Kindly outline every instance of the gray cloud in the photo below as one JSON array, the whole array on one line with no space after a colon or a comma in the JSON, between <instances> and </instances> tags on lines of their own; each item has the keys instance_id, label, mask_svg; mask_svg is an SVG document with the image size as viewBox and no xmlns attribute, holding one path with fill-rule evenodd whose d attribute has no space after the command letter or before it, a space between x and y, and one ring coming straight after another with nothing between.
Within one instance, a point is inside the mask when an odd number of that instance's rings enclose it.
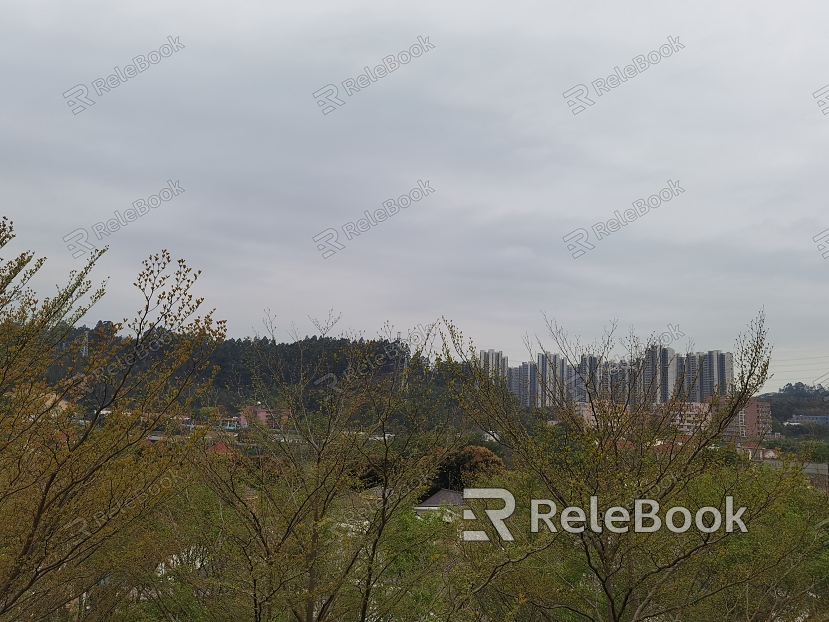
<instances>
[{"instance_id":1,"label":"gray cloud","mask_svg":"<svg viewBox=\"0 0 829 622\"><path fill-rule=\"evenodd\" d=\"M743 1L726 5L709 1L687 5L657 3L417 3L320 2L304 4L157 2L101 3L9 2L0 25L0 72L7 94L0 105L0 178L5 214L14 219L19 236L14 249L31 248L51 258L37 283L47 288L77 264L61 238L155 193L171 178L187 191L104 239L110 246L96 273L112 276L110 293L95 311L95 319L127 316L137 303L130 285L142 258L164 246L205 271L200 290L237 337L252 333L269 307L287 332L293 320L310 333L315 329L305 317L324 315L330 306L342 311L344 324L373 335L386 319L403 329L446 314L482 347L503 349L513 361L525 360L521 335L544 332L541 309L589 341L613 318L646 334L677 323L700 349L730 349L737 332L764 306L779 359L770 390L788 381L810 381L829 369L825 315L829 260L823 260L811 237L829 227L823 188L829 115L824 116L811 94L829 82L826 64L828 8L816 0L779 4ZM687 192L599 242L594 250L574 261L561 238L577 227L589 228L663 187L668 179L679 180ZM324 229L339 227L409 190L418 179L429 180L437 192L347 243L346 249L324 260L311 238ZM410 46L427 35L436 48L344 100L347 104L324 116L311 94L328 83L340 83ZM573 116L561 93L607 75L665 43L669 35L679 38L685 48L603 95L586 111ZM186 47L96 99L96 104L74 116L61 93L107 75L163 44L176 35Z\"/></svg>"}]
</instances>

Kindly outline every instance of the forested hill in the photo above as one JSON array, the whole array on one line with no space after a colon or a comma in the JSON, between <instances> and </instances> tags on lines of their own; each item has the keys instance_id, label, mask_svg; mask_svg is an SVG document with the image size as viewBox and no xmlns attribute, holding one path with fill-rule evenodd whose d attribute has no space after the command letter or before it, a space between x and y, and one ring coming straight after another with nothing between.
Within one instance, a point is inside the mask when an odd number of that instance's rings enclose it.
<instances>
[{"instance_id":1,"label":"forested hill","mask_svg":"<svg viewBox=\"0 0 829 622\"><path fill-rule=\"evenodd\" d=\"M318 365L323 371L321 375L330 372L342 377L350 363L342 353L346 351L362 351L364 359L373 358L392 349L388 340L361 340L354 342L345 338L307 337L292 343L276 343L273 339L259 338L227 339L220 344L210 357L211 366L216 365L218 369L209 398L212 406L221 405L233 411L257 398L254 389L254 376L257 372L267 385L274 387L281 381L288 384L297 384L302 369L307 374ZM96 340L96 330L109 324L100 322L93 328L82 326L71 329L64 343L87 340L91 350ZM49 381L54 382L64 375L66 366L53 365L49 373ZM393 363L387 357L382 365L373 365L378 373L391 372ZM164 356L164 348L148 353L148 358ZM406 342L399 342L395 351L409 352Z\"/></svg>"},{"instance_id":2,"label":"forested hill","mask_svg":"<svg viewBox=\"0 0 829 622\"><path fill-rule=\"evenodd\" d=\"M789 383L774 393L763 394L758 398L771 403L772 418L784 423L794 415L829 415L829 400L823 401L829 396L829 392L820 385L812 386L799 382L794 384Z\"/></svg>"}]
</instances>

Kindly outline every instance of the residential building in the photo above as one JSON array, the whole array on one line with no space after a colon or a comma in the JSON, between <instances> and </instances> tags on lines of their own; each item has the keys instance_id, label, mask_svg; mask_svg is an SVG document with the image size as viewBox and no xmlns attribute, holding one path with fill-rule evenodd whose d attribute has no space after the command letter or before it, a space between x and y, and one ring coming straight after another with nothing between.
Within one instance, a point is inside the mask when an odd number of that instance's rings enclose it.
<instances>
[{"instance_id":1,"label":"residential building","mask_svg":"<svg viewBox=\"0 0 829 622\"><path fill-rule=\"evenodd\" d=\"M747 441L754 442L770 438L772 425L771 408L771 403L762 401L751 397L746 405L734 418L724 432L724 438L740 443Z\"/></svg>"},{"instance_id":2,"label":"residential building","mask_svg":"<svg viewBox=\"0 0 829 622\"><path fill-rule=\"evenodd\" d=\"M698 354L702 361L701 368L700 401L720 395L727 395L733 388L733 355L729 353L724 353L718 350Z\"/></svg>"},{"instance_id":3,"label":"residential building","mask_svg":"<svg viewBox=\"0 0 829 622\"><path fill-rule=\"evenodd\" d=\"M558 354L544 352L537 355L537 381L538 407L544 407L563 404L567 402L568 366L566 360Z\"/></svg>"},{"instance_id":4,"label":"residential building","mask_svg":"<svg viewBox=\"0 0 829 622\"><path fill-rule=\"evenodd\" d=\"M501 377L506 379L508 376L508 357L504 356L502 351L497 351L490 349L486 351L480 350L480 360L481 364L491 375Z\"/></svg>"},{"instance_id":5,"label":"residential building","mask_svg":"<svg viewBox=\"0 0 829 622\"><path fill-rule=\"evenodd\" d=\"M523 362L519 367L509 368L508 378L510 389L516 396L519 402L522 406L527 408L539 406L539 383L537 367L535 363L527 362Z\"/></svg>"},{"instance_id":6,"label":"residential building","mask_svg":"<svg viewBox=\"0 0 829 622\"><path fill-rule=\"evenodd\" d=\"M745 414L746 436L749 440L757 441L769 437L772 427L771 403L758 400L752 397L741 413Z\"/></svg>"},{"instance_id":7,"label":"residential building","mask_svg":"<svg viewBox=\"0 0 829 622\"><path fill-rule=\"evenodd\" d=\"M691 436L701 427L709 423L711 419L711 408L709 403L689 402L679 404L678 412L673 416L672 423L677 426L678 433L685 435Z\"/></svg>"},{"instance_id":8,"label":"residential building","mask_svg":"<svg viewBox=\"0 0 829 622\"><path fill-rule=\"evenodd\" d=\"M792 418L785 422L785 425L799 425L806 424L829 425L829 416L825 415L794 415Z\"/></svg>"},{"instance_id":9,"label":"residential building","mask_svg":"<svg viewBox=\"0 0 829 622\"><path fill-rule=\"evenodd\" d=\"M681 389L682 399L689 402L702 402L700 386L701 384L701 362L699 354L695 353L687 353L686 355L678 357L677 370L681 369L681 373L678 378L678 385Z\"/></svg>"},{"instance_id":10,"label":"residential building","mask_svg":"<svg viewBox=\"0 0 829 622\"><path fill-rule=\"evenodd\" d=\"M501 351L480 351L481 364L495 375L507 378L509 387L524 407L564 407L570 402L589 402L590 396L609 395L615 401L637 404L646 403L668 403L677 391L681 402L704 403L719 395L724 395L733 390L733 354L716 350L678 355L672 348L655 345L646 350L642 356L631 360L608 361L592 355L583 355L575 365L570 365L564 357L547 352L539 353L536 362L526 362L510 369Z\"/></svg>"},{"instance_id":11,"label":"residential building","mask_svg":"<svg viewBox=\"0 0 829 622\"><path fill-rule=\"evenodd\" d=\"M766 448L753 442L744 442L738 447L738 451L748 456L749 459L753 461L774 460L779 459L779 453L775 450Z\"/></svg>"},{"instance_id":12,"label":"residential building","mask_svg":"<svg viewBox=\"0 0 829 622\"><path fill-rule=\"evenodd\" d=\"M677 386L677 357L675 352L672 348L666 347L661 347L659 355L659 370L660 370L658 403L667 403L672 397Z\"/></svg>"},{"instance_id":13,"label":"residential building","mask_svg":"<svg viewBox=\"0 0 829 622\"><path fill-rule=\"evenodd\" d=\"M442 489L414 507L415 512L419 517L428 512L440 512L444 521L449 522L462 516L462 510L466 505L462 492L454 491L447 489Z\"/></svg>"}]
</instances>

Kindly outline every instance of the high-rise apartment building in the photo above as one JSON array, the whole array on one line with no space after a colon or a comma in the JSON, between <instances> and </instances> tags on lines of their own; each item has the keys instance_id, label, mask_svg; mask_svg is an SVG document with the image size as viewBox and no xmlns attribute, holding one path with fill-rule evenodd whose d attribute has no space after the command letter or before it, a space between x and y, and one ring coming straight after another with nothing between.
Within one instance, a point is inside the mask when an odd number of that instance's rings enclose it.
<instances>
[{"instance_id":1,"label":"high-rise apartment building","mask_svg":"<svg viewBox=\"0 0 829 622\"><path fill-rule=\"evenodd\" d=\"M659 360L660 368L660 384L658 402L665 403L669 401L677 388L677 357L675 351L671 348L663 346L660 350L660 356Z\"/></svg>"},{"instance_id":2,"label":"high-rise apartment building","mask_svg":"<svg viewBox=\"0 0 829 622\"><path fill-rule=\"evenodd\" d=\"M601 384L600 373L602 368L600 358L592 355L582 355L581 359L576 369L577 372L574 378L574 386L573 399L578 402L585 402L589 401L589 392L596 395Z\"/></svg>"},{"instance_id":3,"label":"high-rise apartment building","mask_svg":"<svg viewBox=\"0 0 829 622\"><path fill-rule=\"evenodd\" d=\"M508 378L508 357L504 356L502 351L497 351L490 349L486 351L480 350L480 362L484 369L494 376L498 376L504 378Z\"/></svg>"},{"instance_id":4,"label":"high-rise apartment building","mask_svg":"<svg viewBox=\"0 0 829 622\"><path fill-rule=\"evenodd\" d=\"M540 384L538 374L538 369L535 363L529 362L525 362L517 367L509 368L509 385L511 390L516 396L519 402L522 406L527 408L540 406Z\"/></svg>"},{"instance_id":5,"label":"high-rise apartment building","mask_svg":"<svg viewBox=\"0 0 829 622\"><path fill-rule=\"evenodd\" d=\"M682 370L679 380L682 394L682 401L691 402L701 402L701 393L700 389L701 383L701 364L700 357L695 353L690 353L678 357L677 371Z\"/></svg>"},{"instance_id":6,"label":"high-rise apartment building","mask_svg":"<svg viewBox=\"0 0 829 622\"><path fill-rule=\"evenodd\" d=\"M574 379L574 372L565 359L558 354L540 353L537 356L537 369L538 397L537 406L542 407L567 404L568 399L572 399Z\"/></svg>"},{"instance_id":7,"label":"high-rise apartment building","mask_svg":"<svg viewBox=\"0 0 829 622\"><path fill-rule=\"evenodd\" d=\"M717 371L718 381L721 387L721 394L726 395L734 391L734 369L733 352L718 353Z\"/></svg>"},{"instance_id":8,"label":"high-rise apartment building","mask_svg":"<svg viewBox=\"0 0 829 622\"><path fill-rule=\"evenodd\" d=\"M713 350L706 353L698 353L702 360L701 369L701 396L703 400L710 397L714 396L717 392L722 395L727 394L727 388L724 383L724 380L720 363L720 356L722 353L718 350Z\"/></svg>"},{"instance_id":9,"label":"high-rise apartment building","mask_svg":"<svg viewBox=\"0 0 829 622\"><path fill-rule=\"evenodd\" d=\"M636 388L636 398L651 403L665 403L669 401L677 390L683 390L679 401L698 402L699 393L697 386L689 387L684 387L684 376L687 366L687 358L677 354L673 348L655 345L647 349L640 361L634 361L630 364L632 373L639 375ZM691 361L691 367L696 368L696 361ZM694 397L685 399L690 392Z\"/></svg>"},{"instance_id":10,"label":"high-rise apartment building","mask_svg":"<svg viewBox=\"0 0 829 622\"><path fill-rule=\"evenodd\" d=\"M680 376L686 399L690 402L703 402L718 395L723 396L728 394L733 388L733 354L716 350L711 351L691 353L678 357L678 364L677 368L682 370Z\"/></svg>"},{"instance_id":11,"label":"high-rise apartment building","mask_svg":"<svg viewBox=\"0 0 829 622\"><path fill-rule=\"evenodd\" d=\"M583 355L576 365L570 365L560 354L538 353L536 363L525 362L514 368L507 368L507 359L499 350L480 351L482 365L496 375L508 378L510 387L522 405L544 407L557 405L562 406L569 402L586 403L591 395L610 395L611 400L634 403L667 403L677 390L679 402L702 403L733 390L733 354L716 350L679 355L672 348L656 345L645 351L641 357L631 360L607 361L595 356Z\"/></svg>"}]
</instances>

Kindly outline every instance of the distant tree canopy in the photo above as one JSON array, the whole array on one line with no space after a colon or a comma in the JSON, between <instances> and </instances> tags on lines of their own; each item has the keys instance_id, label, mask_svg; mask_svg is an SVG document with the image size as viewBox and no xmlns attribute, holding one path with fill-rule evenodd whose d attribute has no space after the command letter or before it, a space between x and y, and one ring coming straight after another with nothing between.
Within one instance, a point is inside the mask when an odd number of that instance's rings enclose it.
<instances>
[{"instance_id":1,"label":"distant tree canopy","mask_svg":"<svg viewBox=\"0 0 829 622\"><path fill-rule=\"evenodd\" d=\"M272 338L255 338L225 339L210 356L210 367L218 367L209 394L197 403L198 407L214 407L219 406L234 411L259 399L256 388L265 385L275 387L284 384L297 384L300 380L299 371L304 365L313 364L329 370L340 378L346 375L350 365L354 374L360 373L357 369L360 361L354 363L336 355L353 342L346 338L307 337L292 343L278 343ZM96 347L102 330L111 328L112 322L100 322L92 329L84 325L77 327L66 327L66 335L58 351L73 352L73 358L79 358L80 344L86 342L90 348ZM365 360L372 361L390 349L390 342L382 339L365 341L361 339L353 343L362 345L366 351ZM58 360L48 370L47 382L54 383L64 378L68 364L78 361ZM388 374L393 371L394 361L387 356L382 364L371 363L371 367L381 374ZM144 365L163 356L163 350L149 354ZM261 365L265 356L269 362L278 361L276 365ZM409 349L404 344L398 346L408 355ZM123 347L128 347L128 340L124 338ZM209 374L205 372L203 379L208 379Z\"/></svg>"},{"instance_id":2,"label":"distant tree canopy","mask_svg":"<svg viewBox=\"0 0 829 622\"><path fill-rule=\"evenodd\" d=\"M39 299L27 285L44 262L27 251L0 265L0 622L159 622L173 620L224 622L577 622L829 620L829 507L826 496L796 468L777 469L742 458L721 440L728 425L768 378L769 355L762 313L737 340L735 388L724 404L709 403L708 413L689 434L674 423L686 410L678 396L654 406L655 383L645 383L645 366L632 368L632 385L648 390L625 405L613 400L617 388L592 381L589 368L579 372L589 399L590 414L546 386L546 408L523 409L505 381L481 365L476 351L446 319L439 332L443 342L412 352L403 341L326 338L332 319L314 337L278 344L270 324L268 338L225 340L225 323L200 310L203 300L193 295L198 273L163 251L146 259L135 283L142 301L134 319L75 328L104 292L88 279L100 250L52 296ZM432 487L504 488L517 503L497 526L502 507L471 493L461 514L454 504L437 512L415 508ZM583 346L549 323L555 345L572 361L606 356L616 342L611 329L594 345ZM277 411L238 433L222 425L223 407L258 403ZM796 445L805 459L827 456L827 444L810 440ZM13 237L12 224L0 217L0 251ZM671 530L673 508L687 511L686 526ZM207 425L182 425L194 415ZM640 518L643 500L655 510Z\"/></svg>"},{"instance_id":3,"label":"distant tree canopy","mask_svg":"<svg viewBox=\"0 0 829 622\"><path fill-rule=\"evenodd\" d=\"M95 251L81 270L71 272L66 284L57 286L55 295L39 297L29 285L46 260L28 251L0 262L0 525L0 620L46 620L95 587L108 584L108 561L119 557L118 544L133 523L148 515L164 496L159 480L179 472L183 443L152 444L151 431L171 425L191 411L202 378L209 378L209 352L226 337L224 322L199 313L203 300L192 295L199 273L165 251L149 256L134 282L141 305L134 318L100 325L88 335L85 329L72 329L105 293L103 286L95 288L88 276L104 251ZM14 238L13 224L4 217L0 219L0 250Z\"/></svg>"},{"instance_id":4,"label":"distant tree canopy","mask_svg":"<svg viewBox=\"0 0 829 622\"><path fill-rule=\"evenodd\" d=\"M488 448L476 445L469 445L449 453L442 464L434 485L428 494L433 494L442 488L461 490L465 487L472 487L477 478L491 477L503 471L505 467L503 460Z\"/></svg>"},{"instance_id":5,"label":"distant tree canopy","mask_svg":"<svg viewBox=\"0 0 829 622\"><path fill-rule=\"evenodd\" d=\"M813 397L818 397L822 398L826 393L826 390L820 384L816 385L808 385L801 382L786 384L783 388L779 389L777 395L780 395L788 397L804 397L808 398Z\"/></svg>"},{"instance_id":6,"label":"distant tree canopy","mask_svg":"<svg viewBox=\"0 0 829 622\"><path fill-rule=\"evenodd\" d=\"M784 422L790 419L795 415L829 415L829 401L824 401L824 397L829 396L829 392L820 385L811 386L800 382L793 384L789 383L775 393L762 394L759 399L770 402L773 419Z\"/></svg>"}]
</instances>

